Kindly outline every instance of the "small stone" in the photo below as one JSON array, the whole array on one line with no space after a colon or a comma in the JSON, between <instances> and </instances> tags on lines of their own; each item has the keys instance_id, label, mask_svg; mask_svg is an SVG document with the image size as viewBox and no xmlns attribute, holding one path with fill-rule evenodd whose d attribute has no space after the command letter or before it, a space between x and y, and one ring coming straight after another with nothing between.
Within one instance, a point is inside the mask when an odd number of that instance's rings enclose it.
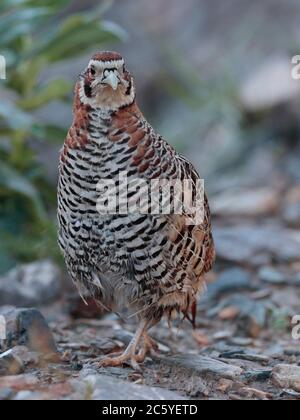
<instances>
[{"instance_id":1,"label":"small stone","mask_svg":"<svg viewBox=\"0 0 300 420\"><path fill-rule=\"evenodd\" d=\"M4 376L0 377L0 389L5 388L10 388L18 391L30 388L34 386L37 386L38 382L38 377L37 379L36 375L30 374L24 374L20 375Z\"/></svg>"},{"instance_id":2,"label":"small stone","mask_svg":"<svg viewBox=\"0 0 300 420\"><path fill-rule=\"evenodd\" d=\"M218 194L217 198L210 200L212 201L211 206L215 215L226 217L250 217L266 215L274 213L278 207L279 201L279 196L277 192L272 189L265 187L261 188L257 188L254 190L232 189L221 194Z\"/></svg>"},{"instance_id":3,"label":"small stone","mask_svg":"<svg viewBox=\"0 0 300 420\"><path fill-rule=\"evenodd\" d=\"M258 275L260 280L261 280L268 283L281 285L282 284L286 284L288 279L286 275L275 269L271 267L265 266L260 269Z\"/></svg>"},{"instance_id":4,"label":"small stone","mask_svg":"<svg viewBox=\"0 0 300 420\"><path fill-rule=\"evenodd\" d=\"M255 381L262 382L266 381L270 379L272 374L272 369L265 369L267 370L249 371L245 372L243 375L244 378L249 381Z\"/></svg>"},{"instance_id":5,"label":"small stone","mask_svg":"<svg viewBox=\"0 0 300 420\"><path fill-rule=\"evenodd\" d=\"M40 394L34 391L25 390L23 391L19 391L15 396L13 399L13 400L18 401L29 401L40 400Z\"/></svg>"},{"instance_id":6,"label":"small stone","mask_svg":"<svg viewBox=\"0 0 300 420\"><path fill-rule=\"evenodd\" d=\"M243 370L240 368L209 357L189 354L190 355L179 355L170 357L166 357L160 358L163 362L173 366L180 367L199 374L210 374L214 376L221 377L228 379L234 379L238 377L242 374Z\"/></svg>"},{"instance_id":7,"label":"small stone","mask_svg":"<svg viewBox=\"0 0 300 420\"><path fill-rule=\"evenodd\" d=\"M218 316L220 320L226 321L227 320L231 320L235 319L238 315L239 313L239 309L233 306L222 309L221 311L220 311Z\"/></svg>"},{"instance_id":8,"label":"small stone","mask_svg":"<svg viewBox=\"0 0 300 420\"><path fill-rule=\"evenodd\" d=\"M7 338L2 345L3 350L7 350L14 346L26 346L30 351L38 353L49 360L57 361L57 350L52 333L43 315L37 309L22 309L8 308L0 312L6 321Z\"/></svg>"},{"instance_id":9,"label":"small stone","mask_svg":"<svg viewBox=\"0 0 300 420\"><path fill-rule=\"evenodd\" d=\"M112 400L156 400L184 400L187 399L174 392L159 388L135 384L118 378L112 377L102 374L95 374L82 377L78 380L74 380L70 381L74 392L71 398L83 400L105 400L103 401Z\"/></svg>"},{"instance_id":10,"label":"small stone","mask_svg":"<svg viewBox=\"0 0 300 420\"><path fill-rule=\"evenodd\" d=\"M244 289L252 290L255 289L251 283L251 277L249 273L245 270L238 268L233 268L224 271L217 277L216 281L208 286L208 290L204 298L212 300L219 298L223 294Z\"/></svg>"},{"instance_id":11,"label":"small stone","mask_svg":"<svg viewBox=\"0 0 300 420\"><path fill-rule=\"evenodd\" d=\"M218 331L220 332L216 332L213 336L213 339L217 341L225 340L230 338L230 336L231 338L233 333L230 331Z\"/></svg>"},{"instance_id":12,"label":"small stone","mask_svg":"<svg viewBox=\"0 0 300 420\"><path fill-rule=\"evenodd\" d=\"M0 401L7 400L11 400L13 397L14 393L12 389L10 388L1 388L0 391Z\"/></svg>"},{"instance_id":13,"label":"small stone","mask_svg":"<svg viewBox=\"0 0 300 420\"><path fill-rule=\"evenodd\" d=\"M286 396L298 399L300 399L300 392L297 392L293 390L289 389L284 389L280 395L282 397Z\"/></svg>"},{"instance_id":14,"label":"small stone","mask_svg":"<svg viewBox=\"0 0 300 420\"><path fill-rule=\"evenodd\" d=\"M300 392L300 366L295 365L279 364L273 368L272 376L272 380L275 385L282 388L290 388L297 392Z\"/></svg>"},{"instance_id":15,"label":"small stone","mask_svg":"<svg viewBox=\"0 0 300 420\"><path fill-rule=\"evenodd\" d=\"M267 319L267 310L265 306L261 303L245 299L245 306L241 310L239 316L237 320L237 326L236 335L240 336L244 336L254 338L258 338L263 328L265 327Z\"/></svg>"},{"instance_id":16,"label":"small stone","mask_svg":"<svg viewBox=\"0 0 300 420\"><path fill-rule=\"evenodd\" d=\"M286 229L281 226L274 223L275 224L256 224L254 225L246 224L228 227L219 227L215 228L214 233L219 259L232 262L251 264L255 266L258 257L265 263L272 260L285 263L299 260L300 234L296 229ZM278 246L279 243L285 246Z\"/></svg>"},{"instance_id":17,"label":"small stone","mask_svg":"<svg viewBox=\"0 0 300 420\"><path fill-rule=\"evenodd\" d=\"M242 350L237 350L235 351L231 351L220 354L220 358L231 359L237 359L255 362L265 363L269 363L270 359L268 356L256 354L257 353L252 353Z\"/></svg>"},{"instance_id":18,"label":"small stone","mask_svg":"<svg viewBox=\"0 0 300 420\"><path fill-rule=\"evenodd\" d=\"M192 335L197 344L202 347L208 346L210 343L210 341L207 335L199 331L194 331L193 330Z\"/></svg>"},{"instance_id":19,"label":"small stone","mask_svg":"<svg viewBox=\"0 0 300 420\"><path fill-rule=\"evenodd\" d=\"M239 337L246 337L257 338L260 334L261 330L265 327L267 319L267 309L264 303L260 301L255 301L244 295L240 294L236 294L222 300L220 304L216 306L207 312L207 316L214 318L218 314L224 309L230 307L235 307L238 311L238 315L236 319L236 330L235 335Z\"/></svg>"},{"instance_id":20,"label":"small stone","mask_svg":"<svg viewBox=\"0 0 300 420\"><path fill-rule=\"evenodd\" d=\"M224 379L222 378L217 385L217 390L223 393L227 393L226 392L231 389L234 383L232 380Z\"/></svg>"},{"instance_id":21,"label":"small stone","mask_svg":"<svg viewBox=\"0 0 300 420\"><path fill-rule=\"evenodd\" d=\"M16 375L22 372L23 372L24 368L23 362L13 350L14 349L11 349L1 354L0 355L0 375L4 376L11 375Z\"/></svg>"},{"instance_id":22,"label":"small stone","mask_svg":"<svg viewBox=\"0 0 300 420\"><path fill-rule=\"evenodd\" d=\"M233 337L228 340L228 344L235 346L247 347L252 345L253 343L253 339L244 337Z\"/></svg>"},{"instance_id":23,"label":"small stone","mask_svg":"<svg viewBox=\"0 0 300 420\"><path fill-rule=\"evenodd\" d=\"M251 399L256 398L262 400L269 400L273 399L273 398L272 394L271 394L255 388L246 387L242 387L240 391L240 394L244 396L248 399Z\"/></svg>"}]
</instances>

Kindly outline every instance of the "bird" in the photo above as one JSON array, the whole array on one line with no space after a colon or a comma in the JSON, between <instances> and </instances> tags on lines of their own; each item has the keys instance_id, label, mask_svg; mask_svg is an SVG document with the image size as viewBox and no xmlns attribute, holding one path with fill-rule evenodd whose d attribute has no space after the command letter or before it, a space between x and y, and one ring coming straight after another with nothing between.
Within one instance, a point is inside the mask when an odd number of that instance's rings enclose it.
<instances>
[{"instance_id":1,"label":"bird","mask_svg":"<svg viewBox=\"0 0 300 420\"><path fill-rule=\"evenodd\" d=\"M125 178L131 187L135 181L142 180L147 187L154 187L157 202L164 194L165 187L161 187L160 180L171 183L187 180L190 186L189 195L193 204L197 194L196 189L200 176L191 163L177 152L161 135L157 134L137 106L135 82L122 56L117 52L103 51L93 55L84 71L79 75L75 88L72 123L60 153L58 192L58 241L70 276L83 299L86 294L93 297L106 310L136 318L137 326L132 340L122 353L109 355L101 360L100 366L121 366L127 364L138 370L148 355L157 354L157 344L149 335L149 330L165 317L171 323L178 315L195 322L197 296L205 290L205 274L212 269L215 259L215 250L209 204L206 193L203 194L202 217L197 223L191 223L191 213L184 205L181 212L147 211L121 211L119 203L113 211L104 211L99 203L112 202L112 190L116 191ZM171 189L170 197L174 208L176 193ZM148 195L143 193L141 198L148 202ZM131 194L125 195L127 200L136 194ZM110 192L107 196L110 184L114 186ZM119 192L118 199L125 193Z\"/></svg>"}]
</instances>

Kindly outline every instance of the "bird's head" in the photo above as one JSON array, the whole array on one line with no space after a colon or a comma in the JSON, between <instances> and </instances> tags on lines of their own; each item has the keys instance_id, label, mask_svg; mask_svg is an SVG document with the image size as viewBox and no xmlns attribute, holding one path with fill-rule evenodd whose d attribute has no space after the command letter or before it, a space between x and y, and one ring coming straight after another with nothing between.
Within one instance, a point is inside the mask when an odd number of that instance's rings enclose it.
<instances>
[{"instance_id":1,"label":"bird's head","mask_svg":"<svg viewBox=\"0 0 300 420\"><path fill-rule=\"evenodd\" d=\"M86 69L80 76L80 98L83 103L106 110L114 110L132 104L135 98L135 90L132 76L126 69L124 60L120 54L113 52L101 52L92 56Z\"/></svg>"}]
</instances>

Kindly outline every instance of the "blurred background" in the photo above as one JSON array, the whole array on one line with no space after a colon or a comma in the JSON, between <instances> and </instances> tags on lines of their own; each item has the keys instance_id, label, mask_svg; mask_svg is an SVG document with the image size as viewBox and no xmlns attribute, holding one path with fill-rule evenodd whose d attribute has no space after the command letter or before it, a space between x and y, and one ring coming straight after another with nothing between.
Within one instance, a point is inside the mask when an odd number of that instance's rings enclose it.
<instances>
[{"instance_id":1,"label":"blurred background","mask_svg":"<svg viewBox=\"0 0 300 420\"><path fill-rule=\"evenodd\" d=\"M215 0L157 0L123 1L91 0L85 2L66 0L2 0L0 7L0 53L6 60L6 80L0 80L0 272L3 276L21 263L49 260L64 270L56 241L56 193L58 154L72 119L71 108L75 78L85 66L91 54L101 49L115 49L123 54L136 80L139 104L152 125L182 153L191 159L205 180L212 207L218 251L217 270L229 264L247 265L256 270L277 262L287 263L291 274L299 271L300 186L299 157L300 123L299 114L300 82L291 77L292 57L300 52L299 30L300 3L295 0L266 0L247 3L236 0L229 0L222 3Z\"/></svg>"},{"instance_id":2,"label":"blurred background","mask_svg":"<svg viewBox=\"0 0 300 420\"><path fill-rule=\"evenodd\" d=\"M46 310L58 342L67 336L76 341L71 332L64 332L62 339L56 323L62 309L75 318L94 316L100 311L92 306L88 309L64 290L70 284L57 246L56 231L56 194L58 155L72 118L73 87L77 76L87 64L89 57L98 50L111 49L121 52L136 80L138 102L150 123L179 151L192 161L205 181L211 204L218 257L214 272L208 276L208 282L214 280L200 306L200 329L186 338L179 349L185 351L186 342L194 352L222 343L243 346L253 345L265 353L296 354L291 350L290 322L293 315L299 313L300 275L300 81L292 78L292 56L300 54L300 0L255 0L248 2L237 0L218 1L214 0L86 0L2 0L0 4L0 53L6 60L6 80L0 80L0 305L34 306L59 304L60 312ZM164 338L164 330L156 329L156 338ZM68 306L60 305L67 294Z\"/></svg>"},{"instance_id":3,"label":"blurred background","mask_svg":"<svg viewBox=\"0 0 300 420\"><path fill-rule=\"evenodd\" d=\"M215 215L250 218L277 214L285 224L299 224L300 213L299 166L298 151L300 124L298 106L300 82L291 78L291 57L300 52L299 37L299 23L300 3L295 0L289 0L283 3L279 0L254 1L249 4L236 0L229 0L225 2L198 0L113 1L99 0L85 2L66 0L43 1L33 0L3 0L0 7L0 52L7 61L7 79L0 81L0 274L20 263L45 258L59 259L56 241L55 212L58 153L72 119L71 110L73 88L77 75L85 67L91 53L103 49L116 49L122 53L136 79L139 103L150 122L181 152L190 158L205 179Z\"/></svg>"}]
</instances>

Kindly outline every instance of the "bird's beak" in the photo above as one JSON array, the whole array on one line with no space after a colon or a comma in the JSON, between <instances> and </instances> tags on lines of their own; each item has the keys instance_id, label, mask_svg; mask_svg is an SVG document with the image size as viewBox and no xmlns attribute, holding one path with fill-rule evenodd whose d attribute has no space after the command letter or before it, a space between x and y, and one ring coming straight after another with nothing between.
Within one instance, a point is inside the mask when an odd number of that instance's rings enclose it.
<instances>
[{"instance_id":1,"label":"bird's beak","mask_svg":"<svg viewBox=\"0 0 300 420\"><path fill-rule=\"evenodd\" d=\"M110 71L108 76L102 80L102 83L106 84L112 87L113 90L116 90L118 87L119 83L119 79L115 72L111 71Z\"/></svg>"}]
</instances>

